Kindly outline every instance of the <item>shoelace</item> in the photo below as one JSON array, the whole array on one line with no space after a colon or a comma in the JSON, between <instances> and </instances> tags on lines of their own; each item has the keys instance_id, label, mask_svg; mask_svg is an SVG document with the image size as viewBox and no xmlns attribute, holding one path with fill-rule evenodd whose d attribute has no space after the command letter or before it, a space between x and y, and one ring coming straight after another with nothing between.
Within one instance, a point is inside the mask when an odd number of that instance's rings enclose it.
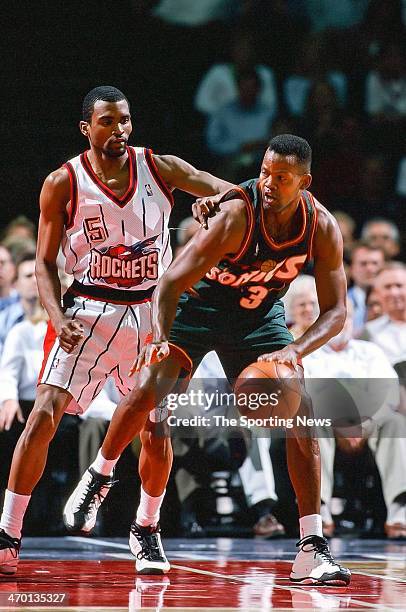
<instances>
[{"instance_id":1,"label":"shoelace","mask_svg":"<svg viewBox=\"0 0 406 612\"><path fill-rule=\"evenodd\" d=\"M159 541L156 533L147 534L141 533L135 525L131 525L130 529L132 534L136 537L141 546L141 551L137 552L137 557L140 561L143 557L144 558L150 561L162 561L164 560L160 550Z\"/></svg>"},{"instance_id":2,"label":"shoelace","mask_svg":"<svg viewBox=\"0 0 406 612\"><path fill-rule=\"evenodd\" d=\"M0 549L9 548L13 557L13 558L17 558L19 551L21 542L19 539L8 536L4 530L0 530Z\"/></svg>"},{"instance_id":3,"label":"shoelace","mask_svg":"<svg viewBox=\"0 0 406 612\"><path fill-rule=\"evenodd\" d=\"M306 536L297 542L296 545L298 547L304 552L314 552L314 558L318 553L322 558L322 559L339 567L341 567L333 558L329 549L328 543L326 539L318 536Z\"/></svg>"},{"instance_id":4,"label":"shoelace","mask_svg":"<svg viewBox=\"0 0 406 612\"><path fill-rule=\"evenodd\" d=\"M96 508L97 500L101 504L104 500L107 494L107 490L103 496L101 489L107 488L108 489L112 488L119 480L114 480L103 483L98 479L92 476L92 481L86 485L86 489L79 503L78 510L88 509L91 510Z\"/></svg>"}]
</instances>

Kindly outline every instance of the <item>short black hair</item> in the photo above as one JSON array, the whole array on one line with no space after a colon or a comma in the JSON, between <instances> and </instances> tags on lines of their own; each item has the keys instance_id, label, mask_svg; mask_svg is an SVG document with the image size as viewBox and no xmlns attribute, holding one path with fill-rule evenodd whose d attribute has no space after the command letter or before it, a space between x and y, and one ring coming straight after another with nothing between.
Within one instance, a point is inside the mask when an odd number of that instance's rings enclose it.
<instances>
[{"instance_id":1,"label":"short black hair","mask_svg":"<svg viewBox=\"0 0 406 612\"><path fill-rule=\"evenodd\" d=\"M118 89L112 86L98 86L89 91L83 100L82 109L82 120L90 123L96 101L100 100L108 102L115 102L123 100L126 100L129 106L129 102L126 96Z\"/></svg>"},{"instance_id":2,"label":"short black hair","mask_svg":"<svg viewBox=\"0 0 406 612\"><path fill-rule=\"evenodd\" d=\"M312 150L307 140L292 134L283 134L273 137L269 144L268 149L280 155L287 156L295 156L300 165L305 166L306 170L310 171L312 156Z\"/></svg>"}]
</instances>

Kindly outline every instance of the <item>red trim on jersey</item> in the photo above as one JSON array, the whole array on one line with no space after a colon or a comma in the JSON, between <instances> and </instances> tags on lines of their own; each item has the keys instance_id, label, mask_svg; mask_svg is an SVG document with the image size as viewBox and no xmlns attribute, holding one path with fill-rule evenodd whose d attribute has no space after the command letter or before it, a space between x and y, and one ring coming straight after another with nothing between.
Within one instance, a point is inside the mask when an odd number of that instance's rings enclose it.
<instances>
[{"instance_id":1,"label":"red trim on jersey","mask_svg":"<svg viewBox=\"0 0 406 612\"><path fill-rule=\"evenodd\" d=\"M255 213L253 205L249 197L243 189L239 187L234 187L233 190L237 190L246 204L246 208L248 216L248 220L246 232L240 248L238 252L231 257L226 257L230 262L234 263L244 255L249 245L254 231L255 223Z\"/></svg>"},{"instance_id":2,"label":"red trim on jersey","mask_svg":"<svg viewBox=\"0 0 406 612\"><path fill-rule=\"evenodd\" d=\"M308 252L308 258L310 261L313 257L313 246L314 236L316 229L318 221L318 213L317 208L315 204L313 195L309 192L308 192L310 199L311 205L313 209L313 221L310 236Z\"/></svg>"},{"instance_id":3,"label":"red trim on jersey","mask_svg":"<svg viewBox=\"0 0 406 612\"><path fill-rule=\"evenodd\" d=\"M302 211L303 219L303 225L299 235L292 239L284 242L280 243L275 242L268 234L266 230L265 222L264 217L264 210L262 204L262 194L260 194L260 209L261 229L265 239L269 246L276 250L281 250L299 243L303 238L305 234L306 229L308 220L308 216L306 208L306 204L303 195L300 199L300 203Z\"/></svg>"},{"instance_id":4,"label":"red trim on jersey","mask_svg":"<svg viewBox=\"0 0 406 612\"><path fill-rule=\"evenodd\" d=\"M125 206L133 196L136 190L137 185L136 156L132 147L127 147L129 166L129 184L125 193L120 197L106 185L101 181L94 171L88 158L88 151L86 151L80 155L80 160L85 171L100 190L111 200L116 204L121 207Z\"/></svg>"},{"instance_id":5,"label":"red trim on jersey","mask_svg":"<svg viewBox=\"0 0 406 612\"><path fill-rule=\"evenodd\" d=\"M38 378L37 384L40 384L45 368L48 358L57 337L56 332L51 322L52 321L48 321L47 330L44 340L43 347L43 351L44 355L40 372Z\"/></svg>"},{"instance_id":6,"label":"red trim on jersey","mask_svg":"<svg viewBox=\"0 0 406 612\"><path fill-rule=\"evenodd\" d=\"M153 158L152 150L144 148L144 155L149 169L153 177L157 183L162 192L167 198L172 206L174 205L174 199L173 194L160 175L159 171L155 162Z\"/></svg>"},{"instance_id":7,"label":"red trim on jersey","mask_svg":"<svg viewBox=\"0 0 406 612\"><path fill-rule=\"evenodd\" d=\"M70 214L68 214L68 218L66 224L66 229L70 229L74 224L74 222L77 210L78 195L78 191L77 180L76 174L70 162L66 162L63 166L68 172L70 183L70 203L71 205L70 210Z\"/></svg>"}]
</instances>

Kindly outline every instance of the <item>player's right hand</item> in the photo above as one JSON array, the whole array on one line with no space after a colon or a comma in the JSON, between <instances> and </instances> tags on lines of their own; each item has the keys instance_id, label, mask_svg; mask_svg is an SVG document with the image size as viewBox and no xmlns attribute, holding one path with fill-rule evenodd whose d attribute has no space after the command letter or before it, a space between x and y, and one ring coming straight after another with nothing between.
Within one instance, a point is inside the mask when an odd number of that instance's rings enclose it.
<instances>
[{"instance_id":1,"label":"player's right hand","mask_svg":"<svg viewBox=\"0 0 406 612\"><path fill-rule=\"evenodd\" d=\"M129 376L132 376L135 372L139 372L143 366L147 367L155 363L157 363L165 359L169 356L170 350L168 341L163 342L149 343L143 347L138 357L130 369Z\"/></svg>"},{"instance_id":2,"label":"player's right hand","mask_svg":"<svg viewBox=\"0 0 406 612\"><path fill-rule=\"evenodd\" d=\"M193 217L204 229L208 229L208 223L207 219L215 216L219 211L221 213L220 202L224 194L219 194L211 196L196 199L195 203L192 206L192 211Z\"/></svg>"},{"instance_id":3,"label":"player's right hand","mask_svg":"<svg viewBox=\"0 0 406 612\"><path fill-rule=\"evenodd\" d=\"M66 353L71 353L73 350L83 338L83 327L81 323L75 320L69 319L64 319L55 327L60 346Z\"/></svg>"}]
</instances>

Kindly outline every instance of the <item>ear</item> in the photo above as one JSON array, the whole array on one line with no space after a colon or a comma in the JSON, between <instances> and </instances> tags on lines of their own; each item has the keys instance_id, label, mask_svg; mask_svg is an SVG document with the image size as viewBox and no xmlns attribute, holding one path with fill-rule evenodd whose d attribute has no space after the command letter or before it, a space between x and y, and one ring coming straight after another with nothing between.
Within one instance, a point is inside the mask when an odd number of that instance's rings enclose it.
<instances>
[{"instance_id":1,"label":"ear","mask_svg":"<svg viewBox=\"0 0 406 612\"><path fill-rule=\"evenodd\" d=\"M310 174L304 174L302 177L300 185L300 189L305 190L306 190L310 187L312 180L312 175Z\"/></svg>"},{"instance_id":2,"label":"ear","mask_svg":"<svg viewBox=\"0 0 406 612\"><path fill-rule=\"evenodd\" d=\"M82 134L87 137L89 136L88 130L88 126L89 126L88 122L82 121L80 121L79 124L79 128Z\"/></svg>"}]
</instances>

